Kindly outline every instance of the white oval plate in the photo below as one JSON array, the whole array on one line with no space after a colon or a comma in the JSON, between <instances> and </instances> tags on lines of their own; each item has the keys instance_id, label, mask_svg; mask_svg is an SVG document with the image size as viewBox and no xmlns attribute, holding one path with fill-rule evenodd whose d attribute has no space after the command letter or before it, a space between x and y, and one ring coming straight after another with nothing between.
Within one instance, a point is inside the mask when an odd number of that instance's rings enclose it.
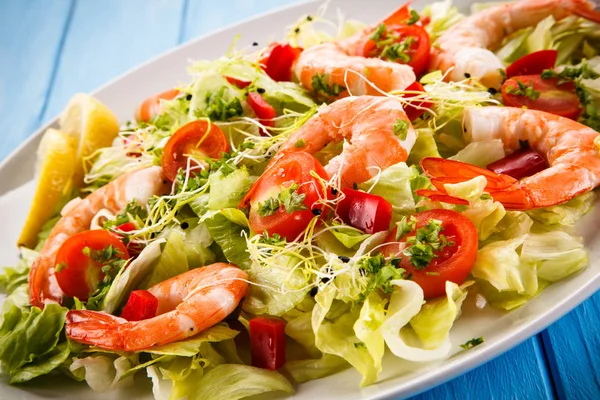
<instances>
[{"instance_id":1,"label":"white oval plate","mask_svg":"<svg viewBox=\"0 0 600 400\"><path fill-rule=\"evenodd\" d=\"M594 221L600 220L600 206L596 208L577 225L588 249L593 264L580 273L553 285L524 306L510 313L504 313L487 308L483 310L476 308L472 299L467 299L462 314L452 330L453 356L446 361L426 364L412 363L400 360L387 354L379 383L359 390L360 377L356 371L349 369L333 376L299 385L293 399L378 399L393 396L407 397L449 380L474 368L512 348L557 320L594 293L600 286L600 239ZM223 55L236 35L240 34L239 47L249 46L254 40L263 44L282 37L285 28L302 15L314 13L321 1L310 1L265 14L182 45L116 79L92 94L114 110L122 122L132 118L134 107L147 96L164 90L179 82L187 82L186 66L194 59L212 59ZM58 122L54 119L11 154L0 166L0 240L0 265L10 265L16 262L18 255L15 245L33 194L33 169L36 151L42 132ZM68 399L106 399L108 395L94 393L84 384L62 379L51 378L38 380L32 384L16 387L0 381L0 397L15 399L35 399L53 397ZM374 24L402 2L381 0L370 1L368 8L361 0L332 0L326 15L335 21L337 8L341 9L345 16ZM110 393L110 398L151 398L149 381L138 376L135 387ZM470 351L462 351L458 345L472 338L485 335L485 343ZM470 0L454 0L466 11ZM419 11L427 1L414 1L414 7Z\"/></svg>"}]
</instances>

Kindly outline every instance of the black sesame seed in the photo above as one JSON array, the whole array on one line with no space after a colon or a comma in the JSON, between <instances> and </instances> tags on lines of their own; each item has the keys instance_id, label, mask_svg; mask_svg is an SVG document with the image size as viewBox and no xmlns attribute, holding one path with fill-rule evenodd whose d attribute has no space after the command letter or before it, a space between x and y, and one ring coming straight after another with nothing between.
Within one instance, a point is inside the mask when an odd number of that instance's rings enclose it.
<instances>
[{"instance_id":1,"label":"black sesame seed","mask_svg":"<svg viewBox=\"0 0 600 400\"><path fill-rule=\"evenodd\" d=\"M358 186L356 182L353 183L353 188L354 190L358 190Z\"/></svg>"},{"instance_id":2,"label":"black sesame seed","mask_svg":"<svg viewBox=\"0 0 600 400\"><path fill-rule=\"evenodd\" d=\"M332 195L336 195L338 194L338 190L335 188L331 188L331 191Z\"/></svg>"},{"instance_id":3,"label":"black sesame seed","mask_svg":"<svg viewBox=\"0 0 600 400\"><path fill-rule=\"evenodd\" d=\"M317 209L312 209L311 211L313 215L317 216L321 215L322 211L323 210Z\"/></svg>"},{"instance_id":4,"label":"black sesame seed","mask_svg":"<svg viewBox=\"0 0 600 400\"><path fill-rule=\"evenodd\" d=\"M257 92L261 94L264 93L265 93L265 89L261 88L259 88L258 87Z\"/></svg>"},{"instance_id":5,"label":"black sesame seed","mask_svg":"<svg viewBox=\"0 0 600 400\"><path fill-rule=\"evenodd\" d=\"M350 258L346 256L341 255L337 257L339 258L338 259L344 263L348 263L350 260Z\"/></svg>"},{"instance_id":6,"label":"black sesame seed","mask_svg":"<svg viewBox=\"0 0 600 400\"><path fill-rule=\"evenodd\" d=\"M162 183L166 185L168 182L167 180L163 180Z\"/></svg>"},{"instance_id":7,"label":"black sesame seed","mask_svg":"<svg viewBox=\"0 0 600 400\"><path fill-rule=\"evenodd\" d=\"M467 78L467 79L471 78L471 74L467 73L464 74L465 78Z\"/></svg>"},{"instance_id":8,"label":"black sesame seed","mask_svg":"<svg viewBox=\"0 0 600 400\"><path fill-rule=\"evenodd\" d=\"M329 277L325 277L321 279L322 284L323 283L326 283L330 281L330 278Z\"/></svg>"},{"instance_id":9,"label":"black sesame seed","mask_svg":"<svg viewBox=\"0 0 600 400\"><path fill-rule=\"evenodd\" d=\"M316 287L312 287L309 293L311 297L317 296L316 295L318 292L318 287L314 286Z\"/></svg>"},{"instance_id":10,"label":"black sesame seed","mask_svg":"<svg viewBox=\"0 0 600 400\"><path fill-rule=\"evenodd\" d=\"M187 222L184 222L180 224L181 229L185 230L186 229L190 226L189 225Z\"/></svg>"},{"instance_id":11,"label":"black sesame seed","mask_svg":"<svg viewBox=\"0 0 600 400\"><path fill-rule=\"evenodd\" d=\"M252 46L258 46L258 42L254 42L253 41Z\"/></svg>"},{"instance_id":12,"label":"black sesame seed","mask_svg":"<svg viewBox=\"0 0 600 400\"><path fill-rule=\"evenodd\" d=\"M297 33L301 32L300 31L300 28L298 27L296 28L295 28L294 32Z\"/></svg>"},{"instance_id":13,"label":"black sesame seed","mask_svg":"<svg viewBox=\"0 0 600 400\"><path fill-rule=\"evenodd\" d=\"M314 18L310 15L308 15L306 19L308 20L306 21L312 21L313 19Z\"/></svg>"},{"instance_id":14,"label":"black sesame seed","mask_svg":"<svg viewBox=\"0 0 600 400\"><path fill-rule=\"evenodd\" d=\"M186 100L190 101L192 99L192 95L190 94L189 93L186 97Z\"/></svg>"},{"instance_id":15,"label":"black sesame seed","mask_svg":"<svg viewBox=\"0 0 600 400\"><path fill-rule=\"evenodd\" d=\"M497 90L494 88L489 88L488 91L491 95L493 95L497 94Z\"/></svg>"}]
</instances>

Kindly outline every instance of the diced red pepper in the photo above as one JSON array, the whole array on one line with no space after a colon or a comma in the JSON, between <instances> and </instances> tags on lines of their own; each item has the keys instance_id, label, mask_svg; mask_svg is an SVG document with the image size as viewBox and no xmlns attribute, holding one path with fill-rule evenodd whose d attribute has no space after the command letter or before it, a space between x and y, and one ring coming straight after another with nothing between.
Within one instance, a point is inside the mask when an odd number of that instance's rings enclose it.
<instances>
[{"instance_id":1,"label":"diced red pepper","mask_svg":"<svg viewBox=\"0 0 600 400\"><path fill-rule=\"evenodd\" d=\"M513 62L506 70L506 74L507 78L511 78L515 76L526 75L539 75L545 70L554 68L558 55L558 50L541 50L527 55Z\"/></svg>"},{"instance_id":2,"label":"diced red pepper","mask_svg":"<svg viewBox=\"0 0 600 400\"><path fill-rule=\"evenodd\" d=\"M156 316L156 312L158 307L158 299L153 294L146 290L136 290L131 292L130 296L122 312L121 317L129 321L138 321L148 319Z\"/></svg>"},{"instance_id":3,"label":"diced red pepper","mask_svg":"<svg viewBox=\"0 0 600 400\"><path fill-rule=\"evenodd\" d=\"M265 100L262 97L259 93L253 92L249 92L247 97L247 101L249 105L253 110L257 116L261 124L267 127L274 127L274 119L276 116L276 110Z\"/></svg>"},{"instance_id":4,"label":"diced red pepper","mask_svg":"<svg viewBox=\"0 0 600 400\"><path fill-rule=\"evenodd\" d=\"M521 179L528 176L531 176L547 168L548 165L545 159L538 153L534 150L529 148L517 151L510 155L492 163L487 166L488 169L498 174L502 174L510 176L516 179Z\"/></svg>"},{"instance_id":5,"label":"diced red pepper","mask_svg":"<svg viewBox=\"0 0 600 400\"><path fill-rule=\"evenodd\" d=\"M262 317L252 318L249 323L250 328L251 356L253 366L272 370L280 369L286 362L285 346L285 321L278 319Z\"/></svg>"},{"instance_id":6,"label":"diced red pepper","mask_svg":"<svg viewBox=\"0 0 600 400\"><path fill-rule=\"evenodd\" d=\"M292 81L292 69L301 52L304 50L300 47L294 47L286 43L285 44L274 42L265 50L259 63L265 72L275 81Z\"/></svg>"},{"instance_id":7,"label":"diced red pepper","mask_svg":"<svg viewBox=\"0 0 600 400\"><path fill-rule=\"evenodd\" d=\"M347 188L342 190L346 197L338 203L336 210L337 215L346 223L367 233L371 234L382 231L388 230L392 215L392 205L382 197L364 192Z\"/></svg>"},{"instance_id":8,"label":"diced red pepper","mask_svg":"<svg viewBox=\"0 0 600 400\"><path fill-rule=\"evenodd\" d=\"M251 83L250 81L246 81L238 79L233 77L225 76L225 79L231 84L236 86L241 89L243 89L249 86Z\"/></svg>"},{"instance_id":9,"label":"diced red pepper","mask_svg":"<svg viewBox=\"0 0 600 400\"><path fill-rule=\"evenodd\" d=\"M419 103L415 102L414 105L408 105L404 107L404 111L405 111L410 121L414 121L423 114L427 110L418 108L416 106L430 109L433 107L433 103L428 101L423 101ZM417 81L415 81L404 90L408 91L421 92L426 93L425 88ZM401 97L407 99L418 96L418 94L406 94Z\"/></svg>"}]
</instances>

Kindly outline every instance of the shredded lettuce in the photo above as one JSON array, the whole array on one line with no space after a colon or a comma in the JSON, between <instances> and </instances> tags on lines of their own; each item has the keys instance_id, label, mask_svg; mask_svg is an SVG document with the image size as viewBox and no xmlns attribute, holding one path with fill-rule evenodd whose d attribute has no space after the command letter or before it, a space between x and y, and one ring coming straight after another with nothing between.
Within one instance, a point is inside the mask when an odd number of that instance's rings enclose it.
<instances>
[{"instance_id":1,"label":"shredded lettuce","mask_svg":"<svg viewBox=\"0 0 600 400\"><path fill-rule=\"evenodd\" d=\"M209 179L210 189L208 200L208 208L212 210L220 210L226 208L233 208L237 207L244 194L248 191L254 180L250 175L246 168L240 168L226 175L219 170L215 173L211 174Z\"/></svg>"},{"instance_id":2,"label":"shredded lettuce","mask_svg":"<svg viewBox=\"0 0 600 400\"><path fill-rule=\"evenodd\" d=\"M138 364L138 358L137 354L125 356L120 356L115 354L103 353L99 353L82 358L76 358L71 364L69 368L73 374L78 374L83 368L85 380L92 390L102 392L133 385L133 376L124 376L125 373Z\"/></svg>"},{"instance_id":3,"label":"shredded lettuce","mask_svg":"<svg viewBox=\"0 0 600 400\"><path fill-rule=\"evenodd\" d=\"M172 230L168 236L164 247L157 263L140 285L143 288L149 288L161 282L185 272L189 271L189 266L185 252L181 251L184 247L184 236L182 232L177 230Z\"/></svg>"},{"instance_id":4,"label":"shredded lettuce","mask_svg":"<svg viewBox=\"0 0 600 400\"><path fill-rule=\"evenodd\" d=\"M249 233L247 217L239 210L230 208L222 210L211 218L206 220L205 223L213 239L220 247L227 260L243 269L248 269L250 266L250 256L247 250L245 235Z\"/></svg>"},{"instance_id":5,"label":"shredded lettuce","mask_svg":"<svg viewBox=\"0 0 600 400\"><path fill-rule=\"evenodd\" d=\"M421 159L425 157L440 157L435 140L434 133L433 129L429 128L421 128L416 130L417 134L417 139L410 152L407 160L407 164L412 165L418 165Z\"/></svg>"},{"instance_id":6,"label":"shredded lettuce","mask_svg":"<svg viewBox=\"0 0 600 400\"><path fill-rule=\"evenodd\" d=\"M426 29L431 38L432 42L448 29L462 20L465 16L459 12L457 8L452 4L452 0L446 0L429 4L421 13L421 15L430 17L431 21L426 27Z\"/></svg>"},{"instance_id":7,"label":"shredded lettuce","mask_svg":"<svg viewBox=\"0 0 600 400\"><path fill-rule=\"evenodd\" d=\"M552 225L556 224L563 225L572 225L584 215L590 211L594 205L596 199L596 195L594 192L590 191L574 198L563 204L539 209L528 210L527 214L536 221L546 225Z\"/></svg>"}]
</instances>

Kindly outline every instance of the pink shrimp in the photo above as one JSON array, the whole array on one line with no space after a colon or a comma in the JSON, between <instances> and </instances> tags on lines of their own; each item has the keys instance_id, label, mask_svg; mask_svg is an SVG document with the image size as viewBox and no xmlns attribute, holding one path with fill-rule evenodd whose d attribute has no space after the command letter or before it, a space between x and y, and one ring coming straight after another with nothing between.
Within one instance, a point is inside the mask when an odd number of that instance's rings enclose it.
<instances>
[{"instance_id":1,"label":"pink shrimp","mask_svg":"<svg viewBox=\"0 0 600 400\"><path fill-rule=\"evenodd\" d=\"M332 88L340 88L327 96L333 99L353 95L379 95L380 91L389 92L396 90L403 90L416 81L415 73L410 66L380 59L363 57L363 47L375 29L373 27L369 27L346 39L324 43L310 47L302 52L295 66L295 74L303 86L310 91L317 89L313 85L315 77L320 77L324 80L324 84ZM408 3L381 22L387 26L406 22L404 16L408 14ZM368 84L363 77L369 80L377 89Z\"/></svg>"},{"instance_id":2,"label":"pink shrimp","mask_svg":"<svg viewBox=\"0 0 600 400\"><path fill-rule=\"evenodd\" d=\"M501 202L506 208L520 210L551 206L565 202L600 185L600 154L598 138L600 134L593 129L567 118L536 110L506 107L484 107L465 110L465 138L467 142L501 139L508 153L520 149L519 141L527 141L532 148L545 157L550 167L540 172L519 181L509 176L457 161L428 157L421 160L421 166L437 190L417 190L418 194L449 203L461 203L462 199L454 199L447 194L444 184L463 182L481 175L487 179L486 191L497 201Z\"/></svg>"},{"instance_id":3,"label":"pink shrimp","mask_svg":"<svg viewBox=\"0 0 600 400\"><path fill-rule=\"evenodd\" d=\"M75 234L90 228L90 224L95 215L102 209L106 209L113 213L119 212L126 207L127 203L134 199L141 204L145 204L151 196L168 192L170 187L160 168L155 166L130 172L121 176L94 192L71 207L63 209L64 214L51 231L38 257L33 264L29 276L30 304L41 308L47 302L56 302L61 303L64 295L58 284L54 272L56 254L61 246L67 239Z\"/></svg>"},{"instance_id":4,"label":"pink shrimp","mask_svg":"<svg viewBox=\"0 0 600 400\"><path fill-rule=\"evenodd\" d=\"M497 56L490 49L498 48L506 36L521 29L536 25L547 17L552 16L558 21L571 15L576 15L600 23L600 12L595 11L592 3L586 0L522 0L499 5L474 14L445 31L436 41L430 62L430 69L434 70L438 69L445 72L454 67L447 77L453 81L461 81L467 76L478 79L486 86L499 89L503 79L501 72L504 66Z\"/></svg>"},{"instance_id":5,"label":"pink shrimp","mask_svg":"<svg viewBox=\"0 0 600 400\"><path fill-rule=\"evenodd\" d=\"M69 311L67 315L66 336L72 340L110 350L139 351L153 347L185 339L205 330L220 322L234 310L245 295L248 287L246 272L231 264L217 263L211 265L191 270L155 285L148 290L158 298L157 316L142 321L129 321L103 312L83 310Z\"/></svg>"},{"instance_id":6,"label":"pink shrimp","mask_svg":"<svg viewBox=\"0 0 600 400\"><path fill-rule=\"evenodd\" d=\"M329 144L346 140L342 153L334 157L324 166L330 178L338 173L343 187L350 187L355 183L361 183L376 175L379 169L384 169L399 162L406 161L409 153L416 140L416 134L399 101L392 97L357 96L341 99L320 108L318 114L314 116L283 143L271 164L285 154L296 151L302 151L313 154L322 150Z\"/></svg>"}]
</instances>

